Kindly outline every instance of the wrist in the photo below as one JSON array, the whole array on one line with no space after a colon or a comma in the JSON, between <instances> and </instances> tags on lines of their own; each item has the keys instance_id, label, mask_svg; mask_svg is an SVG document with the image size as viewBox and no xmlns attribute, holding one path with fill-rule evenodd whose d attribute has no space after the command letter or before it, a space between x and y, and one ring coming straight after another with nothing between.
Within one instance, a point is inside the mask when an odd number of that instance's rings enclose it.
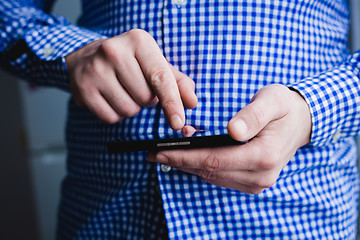
<instances>
[{"instance_id":1,"label":"wrist","mask_svg":"<svg viewBox=\"0 0 360 240\"><path fill-rule=\"evenodd\" d=\"M290 92L292 96L292 98L294 102L291 107L295 107L296 105L296 110L299 114L298 113L299 120L301 124L299 131L302 135L301 140L302 138L301 145L302 146L303 146L310 143L311 141L312 123L310 109L306 101L302 95L295 89L291 87L289 87Z\"/></svg>"}]
</instances>

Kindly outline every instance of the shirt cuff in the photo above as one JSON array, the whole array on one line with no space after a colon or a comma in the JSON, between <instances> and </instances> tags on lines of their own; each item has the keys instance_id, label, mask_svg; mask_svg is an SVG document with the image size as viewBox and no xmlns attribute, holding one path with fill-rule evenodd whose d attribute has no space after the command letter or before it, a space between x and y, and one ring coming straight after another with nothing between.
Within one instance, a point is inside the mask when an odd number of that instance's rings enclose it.
<instances>
[{"instance_id":1,"label":"shirt cuff","mask_svg":"<svg viewBox=\"0 0 360 240\"><path fill-rule=\"evenodd\" d=\"M342 139L355 136L360 130L360 95L359 91L360 87L359 76L352 66L348 64L343 64L341 66L319 74L313 77L310 77L289 86L299 92L306 101L310 109L312 120L312 125L311 144L315 146L323 146L329 144L334 144Z\"/></svg>"},{"instance_id":2,"label":"shirt cuff","mask_svg":"<svg viewBox=\"0 0 360 240\"><path fill-rule=\"evenodd\" d=\"M63 57L75 51L85 45L91 42L105 37L95 32L89 31L89 30L72 25L57 25L53 26L43 26L40 28L35 29L27 33L24 38L28 46L33 53L38 56L41 60L50 61Z\"/></svg>"},{"instance_id":3,"label":"shirt cuff","mask_svg":"<svg viewBox=\"0 0 360 240\"><path fill-rule=\"evenodd\" d=\"M23 40L17 44L24 47L17 47L12 48L18 51L8 51L7 69L24 79L41 86L45 86L56 87L66 91L70 91L70 85L65 61L65 57L69 54L75 51L89 43L105 37L97 33L72 25L55 25L51 26L44 26L41 28L36 28L25 35Z\"/></svg>"}]
</instances>

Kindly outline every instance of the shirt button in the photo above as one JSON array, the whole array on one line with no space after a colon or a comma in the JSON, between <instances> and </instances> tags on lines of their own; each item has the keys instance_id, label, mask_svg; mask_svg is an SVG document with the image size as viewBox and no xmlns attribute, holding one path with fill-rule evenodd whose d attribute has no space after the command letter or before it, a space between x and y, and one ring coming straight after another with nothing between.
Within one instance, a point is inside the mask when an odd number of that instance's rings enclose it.
<instances>
[{"instance_id":1,"label":"shirt button","mask_svg":"<svg viewBox=\"0 0 360 240\"><path fill-rule=\"evenodd\" d=\"M335 142L339 140L341 136L341 132L336 132L332 137L333 141Z\"/></svg>"},{"instance_id":2,"label":"shirt button","mask_svg":"<svg viewBox=\"0 0 360 240\"><path fill-rule=\"evenodd\" d=\"M187 0L172 0L172 3L176 5L178 7L180 7L186 4Z\"/></svg>"},{"instance_id":3,"label":"shirt button","mask_svg":"<svg viewBox=\"0 0 360 240\"><path fill-rule=\"evenodd\" d=\"M43 51L43 56L47 56L51 55L54 51L55 50L51 47L45 47Z\"/></svg>"},{"instance_id":4,"label":"shirt button","mask_svg":"<svg viewBox=\"0 0 360 240\"><path fill-rule=\"evenodd\" d=\"M167 173L170 171L171 171L171 167L163 164L162 163L160 167L162 172Z\"/></svg>"}]
</instances>

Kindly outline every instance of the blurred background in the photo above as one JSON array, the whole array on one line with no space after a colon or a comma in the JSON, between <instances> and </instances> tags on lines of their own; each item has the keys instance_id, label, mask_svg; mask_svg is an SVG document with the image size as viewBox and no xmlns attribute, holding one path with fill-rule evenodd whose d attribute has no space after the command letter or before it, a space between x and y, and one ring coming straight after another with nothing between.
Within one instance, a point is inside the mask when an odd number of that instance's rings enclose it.
<instances>
[{"instance_id":1,"label":"blurred background","mask_svg":"<svg viewBox=\"0 0 360 240\"><path fill-rule=\"evenodd\" d=\"M2 85L0 89L0 108L2 112L0 120L0 150L1 154L0 167L0 239L9 240L25 239L30 240L48 240L55 239L56 215L60 194L60 185L65 173L65 163L66 153L64 139L64 131L66 112L66 106L69 94L56 89L40 88L32 87L0 70L0 77ZM352 21L350 38L352 50L360 48L360 0L350 0L352 15ZM67 17L74 24L80 13L80 0L57 0L53 12Z\"/></svg>"}]
</instances>

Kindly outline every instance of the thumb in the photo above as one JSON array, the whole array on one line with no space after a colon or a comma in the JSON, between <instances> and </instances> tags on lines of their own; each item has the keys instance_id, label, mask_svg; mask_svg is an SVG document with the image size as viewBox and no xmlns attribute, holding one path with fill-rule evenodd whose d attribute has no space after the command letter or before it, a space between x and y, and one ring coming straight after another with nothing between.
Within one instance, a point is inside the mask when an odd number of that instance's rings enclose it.
<instances>
[{"instance_id":1,"label":"thumb","mask_svg":"<svg viewBox=\"0 0 360 240\"><path fill-rule=\"evenodd\" d=\"M276 95L271 89L266 89L266 87L257 92L253 98L250 104L249 104L238 112L229 122L227 127L229 135L233 138L239 141L245 141L250 139L256 136L268 123L281 117L281 103Z\"/></svg>"}]
</instances>

